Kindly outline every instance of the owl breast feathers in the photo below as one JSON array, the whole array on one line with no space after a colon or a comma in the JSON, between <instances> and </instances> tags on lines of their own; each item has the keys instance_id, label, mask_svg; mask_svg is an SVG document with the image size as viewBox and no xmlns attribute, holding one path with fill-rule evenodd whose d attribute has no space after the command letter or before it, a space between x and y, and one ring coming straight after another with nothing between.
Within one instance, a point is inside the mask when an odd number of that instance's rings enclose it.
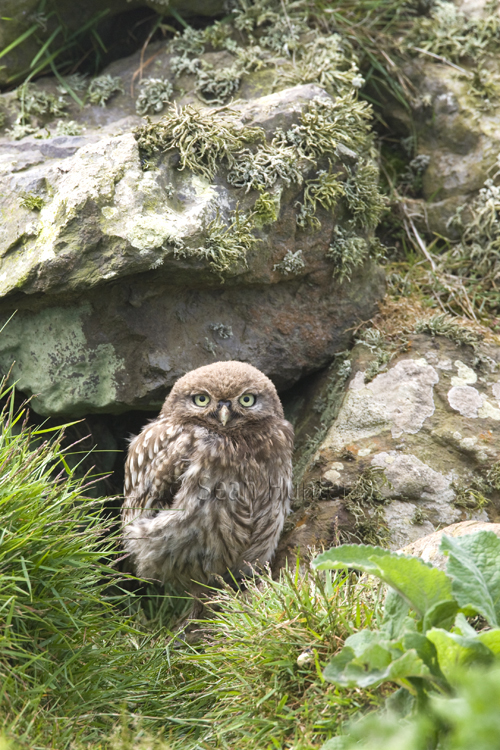
<instances>
[{"instance_id":1,"label":"owl breast feathers","mask_svg":"<svg viewBox=\"0 0 500 750\"><path fill-rule=\"evenodd\" d=\"M271 560L288 513L292 486L291 463L293 444L293 427L284 419L282 406L273 383L262 373L248 364L232 361L216 363L193 370L178 380L166 400L158 418L145 427L131 442L125 468L124 504L122 512L124 543L132 558L139 576L171 583L186 590L193 590L196 584L211 584L215 576L224 576L229 571L236 576Z\"/></svg>"}]
</instances>

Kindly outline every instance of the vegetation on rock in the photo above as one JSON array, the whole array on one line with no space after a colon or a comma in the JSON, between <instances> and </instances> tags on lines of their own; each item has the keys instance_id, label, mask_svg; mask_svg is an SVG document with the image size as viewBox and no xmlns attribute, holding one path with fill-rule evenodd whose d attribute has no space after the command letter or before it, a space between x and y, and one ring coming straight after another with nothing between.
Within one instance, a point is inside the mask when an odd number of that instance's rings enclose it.
<instances>
[{"instance_id":1,"label":"vegetation on rock","mask_svg":"<svg viewBox=\"0 0 500 750\"><path fill-rule=\"evenodd\" d=\"M500 696L498 559L500 542L490 533L442 541L449 558L447 573L369 544L387 542L383 519L385 477L376 467L364 472L344 499L361 545L342 546L323 553L314 563L249 582L247 591L218 590L212 620L200 624L201 643L194 646L171 634L185 603L151 589L141 596L132 594L114 567L120 552L102 501L91 501L61 445L62 431L27 428L25 411L15 412L12 393L3 387L0 444L0 723L12 748L172 749L281 747L302 750L400 749L497 750L499 729L497 704ZM246 213L238 206L207 217L205 244L194 248L172 236L173 256L204 260L223 282L235 268L244 267L262 228L279 221L281 191L292 188L300 192L296 213L297 231L314 234L326 212L343 219L333 227L327 254L341 283L368 257L383 257L374 230L389 247L386 263L392 300L412 308L412 321L396 345L374 326L356 333L356 340L374 355L363 379L367 383L385 369L397 348L413 332L447 337L460 345L476 347L481 334L456 313L499 331L500 173L492 171L479 193L461 204L449 223L451 238L430 237L417 229L407 201L419 197L430 157L418 153L414 124L390 156L384 145L381 160L388 199L382 193L373 124L374 109L380 130L386 127L379 103L388 93L410 112L420 93L411 90L399 63L408 54L467 66L472 59L471 91L483 101L495 87L482 66L487 52L499 49L500 27L495 9L474 20L448 2L415 3L392 0L329 3L298 0L238 0L229 4L229 16L200 30L188 26L170 42L172 80L151 77L142 80L136 104L138 114L167 112L159 121L149 118L134 132L147 170L163 158L209 182L223 180L252 200ZM39 52L9 105L16 111L11 137L41 136L40 126L67 112L67 94L101 107L125 89L120 79L105 74L89 81L66 63L68 47L40 37ZM321 85L329 95L313 100L287 131L277 129L266 139L264 130L243 125L230 104L252 72L275 72L274 89L306 83ZM320 426L306 444L295 470L299 478L338 412L351 367L350 352L341 352L332 366L322 400L314 405ZM494 462L469 483L454 486L457 507L481 509L500 488L500 464ZM203 106L171 104L181 77L191 77ZM305 268L303 252L285 252L273 269L287 279ZM58 96L37 89L34 76L55 71L62 86ZM22 208L39 212L45 200L29 191L19 198ZM80 135L81 124L59 119L56 135ZM227 65L217 68L202 57L220 49L227 55ZM209 328L222 339L233 337L231 326L213 322ZM360 721L349 721L385 703L385 708ZM43 20L39 15L26 39L38 33ZM313 484L307 492L319 498L325 487ZM386 594L368 575L378 577L390 587ZM154 21L162 33L172 33L160 17ZM216 346L206 337L205 348L213 354ZM164 263L161 257L151 261L151 270ZM416 510L412 523L424 520ZM345 573L346 567L368 574Z\"/></svg>"}]
</instances>

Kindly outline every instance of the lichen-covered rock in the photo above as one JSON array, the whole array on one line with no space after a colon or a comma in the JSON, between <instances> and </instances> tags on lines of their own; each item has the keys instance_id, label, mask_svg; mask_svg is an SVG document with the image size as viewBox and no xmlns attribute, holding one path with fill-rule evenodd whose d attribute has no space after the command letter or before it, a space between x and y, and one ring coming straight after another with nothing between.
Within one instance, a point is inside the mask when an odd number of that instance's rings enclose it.
<instances>
[{"instance_id":1,"label":"lichen-covered rock","mask_svg":"<svg viewBox=\"0 0 500 750\"><path fill-rule=\"evenodd\" d=\"M382 273L371 264L373 230L385 204L378 189L378 172L370 127L370 107L357 99L357 69L351 52L336 35L323 37L301 25L304 43L296 41L295 57L276 58L275 37L268 33L267 48L240 47L216 25L201 32L191 30L170 43L157 43L148 50L148 86L139 85L140 54L114 64L89 85L83 111L49 79L1 97L9 128L0 141L0 324L11 319L0 338L0 367L5 373L10 367L21 391L35 395L31 406L41 414L79 415L95 411L121 411L133 408L156 409L175 380L187 370L217 359L246 359L270 375L280 388L287 388L305 374L320 368L348 344L354 322L370 316L383 290ZM237 85L228 88L218 73L227 66L238 66ZM307 66L310 47L325 58L313 73ZM229 107L216 107L237 91L242 98ZM79 134L57 136L65 122ZM135 111L151 113L144 121Z\"/></svg>"},{"instance_id":2,"label":"lichen-covered rock","mask_svg":"<svg viewBox=\"0 0 500 750\"><path fill-rule=\"evenodd\" d=\"M422 558L425 562L429 562L435 567L446 570L447 558L439 549L443 535L450 537L458 537L483 531L492 531L500 538L500 524L473 520L468 520L453 524L422 538L408 545L401 550L403 553Z\"/></svg>"},{"instance_id":3,"label":"lichen-covered rock","mask_svg":"<svg viewBox=\"0 0 500 750\"><path fill-rule=\"evenodd\" d=\"M430 16L419 19L405 41L412 58L403 65L402 71L412 91L408 100L412 110L406 109L396 102L387 105L386 114L392 126L406 139L405 146L416 159L425 159L425 167L421 176L422 200L409 201L410 211L419 228L457 239L457 222L451 221L457 209L465 205L493 176L500 150L498 123L500 103L498 48L498 10L483 0L474 0L454 3L438 0L433 6Z\"/></svg>"},{"instance_id":4,"label":"lichen-covered rock","mask_svg":"<svg viewBox=\"0 0 500 750\"><path fill-rule=\"evenodd\" d=\"M349 356L333 365L305 398L307 405L296 403L292 413L296 420L298 440L298 471L295 510L281 548L281 555L287 554L297 546L323 545L330 546L348 540L386 544L393 549L398 549L441 527L464 520L497 521L500 515L500 348L494 344L460 345L446 337L421 334L407 335L391 346L372 328Z\"/></svg>"}]
</instances>

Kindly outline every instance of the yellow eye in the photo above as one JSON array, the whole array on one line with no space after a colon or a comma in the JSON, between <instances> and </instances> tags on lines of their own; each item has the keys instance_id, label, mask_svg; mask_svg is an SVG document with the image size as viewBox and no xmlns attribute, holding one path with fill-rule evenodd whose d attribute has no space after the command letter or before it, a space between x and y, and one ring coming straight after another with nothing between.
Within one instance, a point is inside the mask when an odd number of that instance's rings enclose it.
<instances>
[{"instance_id":1,"label":"yellow eye","mask_svg":"<svg viewBox=\"0 0 500 750\"><path fill-rule=\"evenodd\" d=\"M240 404L245 407L250 407L254 405L256 400L255 396L247 393L240 396L239 401Z\"/></svg>"},{"instance_id":2,"label":"yellow eye","mask_svg":"<svg viewBox=\"0 0 500 750\"><path fill-rule=\"evenodd\" d=\"M208 395L204 394L198 394L193 396L193 400L195 404L196 405L200 407L204 407L208 405L210 403L210 399Z\"/></svg>"}]
</instances>

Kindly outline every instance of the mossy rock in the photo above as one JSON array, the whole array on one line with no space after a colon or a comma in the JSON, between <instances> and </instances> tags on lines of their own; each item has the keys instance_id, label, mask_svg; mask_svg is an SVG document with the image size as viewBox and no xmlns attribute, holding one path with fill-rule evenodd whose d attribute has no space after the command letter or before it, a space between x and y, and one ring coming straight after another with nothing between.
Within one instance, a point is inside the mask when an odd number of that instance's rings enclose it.
<instances>
[{"instance_id":1,"label":"mossy rock","mask_svg":"<svg viewBox=\"0 0 500 750\"><path fill-rule=\"evenodd\" d=\"M172 41L151 44L144 67L139 53L111 65L96 79L67 78L66 86L75 88L86 103L82 110L56 79L45 79L0 97L7 123L0 140L5 155L0 176L0 314L3 322L16 310L0 341L0 367L6 372L15 360L13 375L23 393L34 394L33 408L43 414L77 415L139 408L156 409L175 380L187 370L217 359L251 360L284 389L326 364L337 350L347 347L356 320L369 318L384 288L382 273L375 266L374 228L385 205L379 187L369 105L358 99L359 76L352 50L338 35L322 36L299 19L294 57L279 47L286 38L268 23L241 47L231 26L217 23L200 31L189 29ZM242 98L220 107L220 101L235 94ZM311 51L317 54L317 65L311 70Z\"/></svg>"},{"instance_id":2,"label":"mossy rock","mask_svg":"<svg viewBox=\"0 0 500 750\"><path fill-rule=\"evenodd\" d=\"M297 431L295 511L280 549L279 559L292 558L297 547L329 546L347 541L378 543L396 550L446 525L469 519L498 522L500 518L500 346L490 343L460 344L444 335L406 334L395 345L373 336L357 346L308 386L303 403L296 395L293 413Z\"/></svg>"}]
</instances>

